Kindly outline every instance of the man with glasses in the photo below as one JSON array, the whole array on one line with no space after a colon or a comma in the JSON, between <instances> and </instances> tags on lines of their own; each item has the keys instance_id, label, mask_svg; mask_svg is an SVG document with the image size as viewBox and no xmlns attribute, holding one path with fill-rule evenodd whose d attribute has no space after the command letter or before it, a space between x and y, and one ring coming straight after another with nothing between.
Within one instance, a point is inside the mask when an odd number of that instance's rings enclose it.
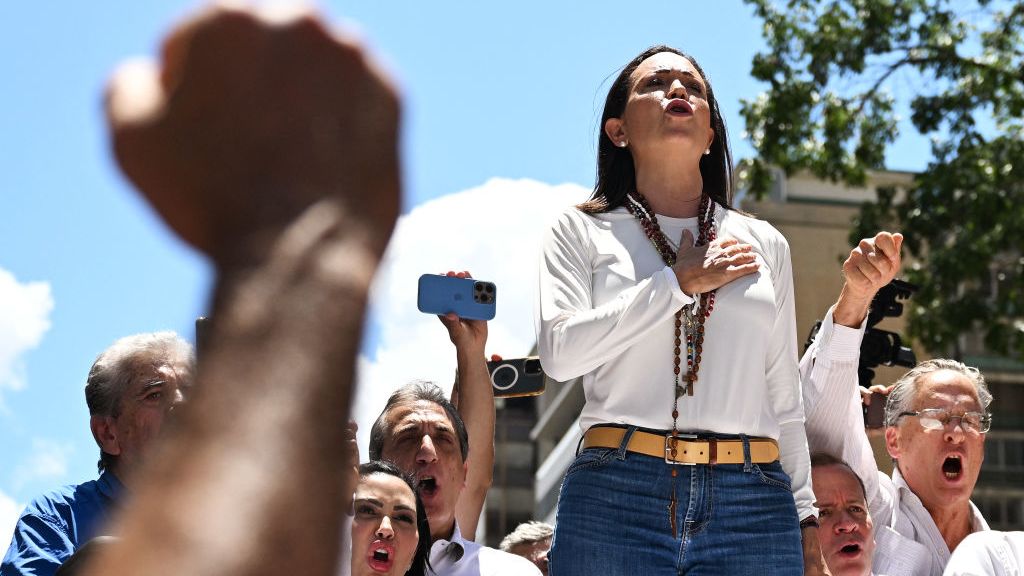
<instances>
[{"instance_id":1,"label":"man with glasses","mask_svg":"<svg viewBox=\"0 0 1024 576\"><path fill-rule=\"evenodd\" d=\"M900 268L901 235L882 232L873 238L862 240L843 265L845 283L838 301L826 316L815 339L800 362L810 451L829 453L849 463L864 483L875 532L874 572L880 574L906 573L941 575L951 553L970 533L989 529L983 517L970 500L984 456L984 438L992 423L988 410L992 398L980 372L954 360L929 360L921 363L892 385L885 411L885 444L896 465L891 478L878 471L864 427L857 373L860 348L868 308L876 292L891 281Z\"/></svg>"}]
</instances>

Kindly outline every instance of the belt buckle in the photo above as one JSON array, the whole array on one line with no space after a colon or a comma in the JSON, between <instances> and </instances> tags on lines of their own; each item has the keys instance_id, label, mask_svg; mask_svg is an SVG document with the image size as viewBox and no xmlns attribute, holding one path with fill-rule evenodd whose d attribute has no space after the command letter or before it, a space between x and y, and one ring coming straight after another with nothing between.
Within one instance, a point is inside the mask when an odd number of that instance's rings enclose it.
<instances>
[{"instance_id":1,"label":"belt buckle","mask_svg":"<svg viewBox=\"0 0 1024 576\"><path fill-rule=\"evenodd\" d=\"M671 455L671 443L673 439L678 440L697 440L698 436L695 434L670 434L665 435L665 440L664 459L667 464L692 466L696 465L696 462L683 462L673 459Z\"/></svg>"}]
</instances>

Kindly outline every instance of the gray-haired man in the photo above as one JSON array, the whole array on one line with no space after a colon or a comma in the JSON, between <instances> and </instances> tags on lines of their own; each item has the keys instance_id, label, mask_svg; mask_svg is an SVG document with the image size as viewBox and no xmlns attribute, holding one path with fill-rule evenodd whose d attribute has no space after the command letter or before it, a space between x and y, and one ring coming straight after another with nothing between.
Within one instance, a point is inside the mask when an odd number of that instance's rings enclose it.
<instances>
[{"instance_id":1,"label":"gray-haired man","mask_svg":"<svg viewBox=\"0 0 1024 576\"><path fill-rule=\"evenodd\" d=\"M100 451L99 478L42 495L31 502L19 518L10 547L0 566L0 576L50 576L79 548L102 531L124 487L130 487L155 438L159 436L169 412L182 400L192 380L194 357L191 345L171 331L133 335L119 339L97 357L90 371L85 388L85 394L90 413L90 428Z\"/></svg>"},{"instance_id":2,"label":"gray-haired man","mask_svg":"<svg viewBox=\"0 0 1024 576\"><path fill-rule=\"evenodd\" d=\"M897 464L891 478L878 471L863 425L857 374L860 347L868 306L875 293L894 277L900 266L901 235L883 232L860 243L843 266L846 281L838 302L829 312L814 342L801 361L808 441L813 451L830 452L850 464L864 483L875 532L876 547L873 565L876 574L906 573L940 575L954 549L969 534L989 527L970 499L983 461L985 435L991 423L987 410L992 398L979 371L952 360L930 360L921 363L893 385L885 410L886 448Z\"/></svg>"},{"instance_id":3,"label":"gray-haired man","mask_svg":"<svg viewBox=\"0 0 1024 576\"><path fill-rule=\"evenodd\" d=\"M543 575L547 576L549 567L548 554L551 546L553 534L553 526L544 522L531 521L520 524L499 543L500 550L526 558L532 562L540 569Z\"/></svg>"}]
</instances>

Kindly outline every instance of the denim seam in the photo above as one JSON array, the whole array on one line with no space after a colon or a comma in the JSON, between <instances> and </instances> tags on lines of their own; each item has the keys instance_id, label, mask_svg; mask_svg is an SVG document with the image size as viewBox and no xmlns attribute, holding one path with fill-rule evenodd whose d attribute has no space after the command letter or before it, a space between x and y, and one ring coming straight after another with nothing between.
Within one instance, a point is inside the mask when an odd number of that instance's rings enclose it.
<instances>
[{"instance_id":1,"label":"denim seam","mask_svg":"<svg viewBox=\"0 0 1024 576\"><path fill-rule=\"evenodd\" d=\"M606 464L611 456L615 454L615 450L610 449L606 449L598 457L593 460L577 464L575 462L570 464L565 473L565 477L575 474L577 472Z\"/></svg>"},{"instance_id":2,"label":"denim seam","mask_svg":"<svg viewBox=\"0 0 1024 576\"><path fill-rule=\"evenodd\" d=\"M792 492L792 487L784 482L772 478L766 475L760 467L755 465L757 475L762 482L766 485L777 487L789 492Z\"/></svg>"},{"instance_id":3,"label":"denim seam","mask_svg":"<svg viewBox=\"0 0 1024 576\"><path fill-rule=\"evenodd\" d=\"M694 484L692 495L703 497L703 506L700 514L696 514L697 510L694 508L695 516L688 522L688 534L695 535L703 531L711 520L714 492L714 467L700 465L694 469L694 479L698 478L696 472L700 471L704 484L703 490Z\"/></svg>"}]
</instances>

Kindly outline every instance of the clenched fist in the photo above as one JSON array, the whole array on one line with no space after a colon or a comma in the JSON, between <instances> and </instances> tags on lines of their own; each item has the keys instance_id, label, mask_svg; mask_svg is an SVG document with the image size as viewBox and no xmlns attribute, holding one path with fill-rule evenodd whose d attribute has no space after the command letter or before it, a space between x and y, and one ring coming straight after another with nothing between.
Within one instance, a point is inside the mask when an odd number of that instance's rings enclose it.
<instances>
[{"instance_id":1,"label":"clenched fist","mask_svg":"<svg viewBox=\"0 0 1024 576\"><path fill-rule=\"evenodd\" d=\"M397 144L398 100L395 91L358 45L332 32L311 13L301 9L249 9L214 6L176 27L164 42L161 63L134 61L120 67L109 84L106 105L115 153L122 168L175 232L222 265L260 258L278 232L311 205L327 198L364 227L372 249L382 252L398 212L399 195Z\"/></svg>"}]
</instances>

